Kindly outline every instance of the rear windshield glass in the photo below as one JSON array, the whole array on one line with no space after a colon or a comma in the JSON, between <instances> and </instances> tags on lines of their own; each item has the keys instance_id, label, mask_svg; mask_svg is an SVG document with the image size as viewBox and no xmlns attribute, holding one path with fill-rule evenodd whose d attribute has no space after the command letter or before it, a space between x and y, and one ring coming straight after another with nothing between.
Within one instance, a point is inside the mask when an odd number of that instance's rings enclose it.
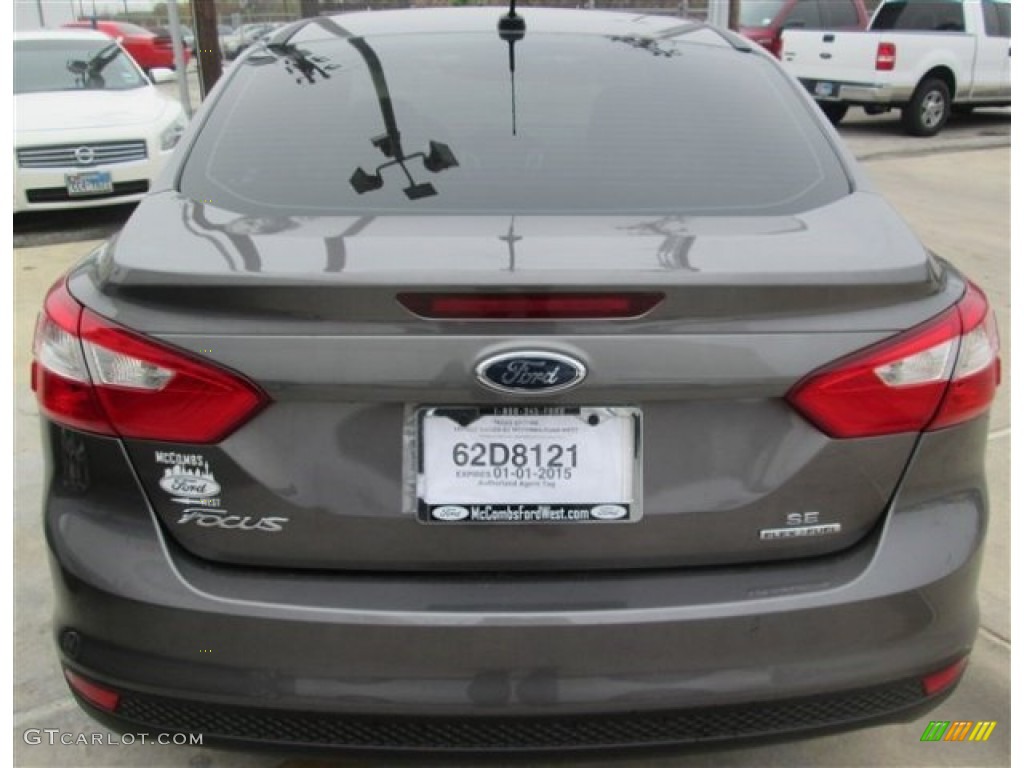
<instances>
[{"instance_id":1,"label":"rear windshield glass","mask_svg":"<svg viewBox=\"0 0 1024 768\"><path fill-rule=\"evenodd\" d=\"M114 41L92 40L41 40L37 41L15 41L14 46L14 94L82 90L124 90L143 87L148 84L137 68Z\"/></svg>"},{"instance_id":2,"label":"rear windshield glass","mask_svg":"<svg viewBox=\"0 0 1024 768\"><path fill-rule=\"evenodd\" d=\"M1000 24L1000 36L1009 38L1011 35L1011 7L1009 2L999 2L995 5Z\"/></svg>"},{"instance_id":3,"label":"rear windshield glass","mask_svg":"<svg viewBox=\"0 0 1024 768\"><path fill-rule=\"evenodd\" d=\"M957 0L909 0L905 2L888 2L879 9L872 25L873 30L882 30L935 31L964 32L964 19L962 3Z\"/></svg>"},{"instance_id":4,"label":"rear windshield glass","mask_svg":"<svg viewBox=\"0 0 1024 768\"><path fill-rule=\"evenodd\" d=\"M754 27L761 28L770 26L774 21L785 4L785 0L743 0L740 6L740 25L744 27Z\"/></svg>"},{"instance_id":5,"label":"rear windshield glass","mask_svg":"<svg viewBox=\"0 0 1024 768\"><path fill-rule=\"evenodd\" d=\"M321 22L299 32L313 38L291 45L262 48L241 63L194 145L181 176L181 190L188 196L251 215L338 213L581 213L692 212L706 214L782 214L815 208L849 193L849 181L810 108L769 61L737 51L708 29L676 40L530 33L514 47L515 71L511 72L509 45L494 32L350 37L338 26Z\"/></svg>"}]
</instances>

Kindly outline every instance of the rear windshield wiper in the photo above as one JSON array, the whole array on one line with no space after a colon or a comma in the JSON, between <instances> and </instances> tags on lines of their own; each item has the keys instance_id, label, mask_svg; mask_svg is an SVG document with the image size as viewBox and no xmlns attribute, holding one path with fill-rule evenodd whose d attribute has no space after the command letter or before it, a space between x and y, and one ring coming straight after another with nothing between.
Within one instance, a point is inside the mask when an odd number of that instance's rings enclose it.
<instances>
[{"instance_id":1,"label":"rear windshield wiper","mask_svg":"<svg viewBox=\"0 0 1024 768\"><path fill-rule=\"evenodd\" d=\"M74 74L80 76L88 75L93 76L97 75L119 55L120 49L115 41L102 48L85 60L70 60L67 64L67 69Z\"/></svg>"}]
</instances>

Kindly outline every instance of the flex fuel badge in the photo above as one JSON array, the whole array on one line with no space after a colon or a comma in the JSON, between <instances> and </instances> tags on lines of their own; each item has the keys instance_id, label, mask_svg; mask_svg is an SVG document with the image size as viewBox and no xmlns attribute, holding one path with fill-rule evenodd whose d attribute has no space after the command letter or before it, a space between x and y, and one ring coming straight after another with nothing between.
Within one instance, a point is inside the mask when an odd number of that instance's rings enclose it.
<instances>
[{"instance_id":1,"label":"flex fuel badge","mask_svg":"<svg viewBox=\"0 0 1024 768\"><path fill-rule=\"evenodd\" d=\"M762 529L758 532L761 541L826 536L840 533L842 529L841 523L824 523L820 521L820 513L815 511L786 514L786 527Z\"/></svg>"}]
</instances>

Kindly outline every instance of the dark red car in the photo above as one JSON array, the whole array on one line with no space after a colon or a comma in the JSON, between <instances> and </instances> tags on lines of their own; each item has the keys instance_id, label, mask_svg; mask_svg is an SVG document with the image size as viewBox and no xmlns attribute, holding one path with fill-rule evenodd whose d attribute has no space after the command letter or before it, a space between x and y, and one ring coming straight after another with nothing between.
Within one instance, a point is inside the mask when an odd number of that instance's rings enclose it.
<instances>
[{"instance_id":1,"label":"dark red car","mask_svg":"<svg viewBox=\"0 0 1024 768\"><path fill-rule=\"evenodd\" d=\"M740 33L767 48L778 58L780 54L782 30L786 28L817 29L865 29L869 20L869 15L862 0L740 0Z\"/></svg>"},{"instance_id":2,"label":"dark red car","mask_svg":"<svg viewBox=\"0 0 1024 768\"><path fill-rule=\"evenodd\" d=\"M154 68L175 69L172 39L169 34L158 34L137 25L125 22L97 20L95 23L90 20L65 23L63 27L80 28L93 28L115 39L119 39L122 45L144 71L148 72ZM186 66L191 58L187 47L183 52Z\"/></svg>"}]
</instances>

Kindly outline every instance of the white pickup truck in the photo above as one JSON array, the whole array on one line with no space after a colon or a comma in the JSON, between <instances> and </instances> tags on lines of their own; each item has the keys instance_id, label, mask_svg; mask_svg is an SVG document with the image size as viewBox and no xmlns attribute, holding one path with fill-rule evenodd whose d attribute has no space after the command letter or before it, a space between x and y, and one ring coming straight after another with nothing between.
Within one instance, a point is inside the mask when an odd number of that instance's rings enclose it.
<instances>
[{"instance_id":1,"label":"white pickup truck","mask_svg":"<svg viewBox=\"0 0 1024 768\"><path fill-rule=\"evenodd\" d=\"M877 9L866 31L844 31L785 29L780 53L783 66L799 79L834 123L841 121L850 105L862 106L870 113L879 113L894 108L900 109L905 130L915 136L932 136L944 127L951 111L967 112L978 106L1008 106L1010 101L1010 0L886 0Z\"/></svg>"}]
</instances>

